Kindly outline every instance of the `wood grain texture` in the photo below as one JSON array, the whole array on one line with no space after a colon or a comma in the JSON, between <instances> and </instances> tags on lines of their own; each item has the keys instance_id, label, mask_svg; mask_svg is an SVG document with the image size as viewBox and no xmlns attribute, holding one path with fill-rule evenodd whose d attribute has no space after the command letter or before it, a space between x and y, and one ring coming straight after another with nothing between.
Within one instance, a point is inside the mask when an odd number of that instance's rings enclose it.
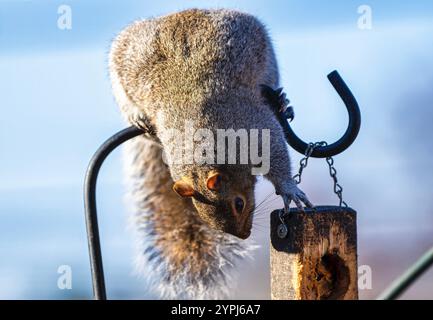
<instances>
[{"instance_id":1,"label":"wood grain texture","mask_svg":"<svg viewBox=\"0 0 433 320\"><path fill-rule=\"evenodd\" d=\"M296 209L291 210L291 214L284 220L289 231L286 237L282 239L277 235L277 228L281 224L277 210L271 213L271 291L272 299L293 300L306 299L311 300L358 299L357 276L357 254L356 213L353 209L335 206L318 206L314 210L310 209L301 212Z\"/></svg>"}]
</instances>

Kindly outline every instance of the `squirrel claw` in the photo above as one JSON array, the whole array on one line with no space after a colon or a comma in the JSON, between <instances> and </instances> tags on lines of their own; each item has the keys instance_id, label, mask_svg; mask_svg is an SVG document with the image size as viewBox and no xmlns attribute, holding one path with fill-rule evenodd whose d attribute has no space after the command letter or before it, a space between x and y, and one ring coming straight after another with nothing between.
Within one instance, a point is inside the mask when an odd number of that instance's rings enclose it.
<instances>
[{"instance_id":1,"label":"squirrel claw","mask_svg":"<svg viewBox=\"0 0 433 320\"><path fill-rule=\"evenodd\" d=\"M280 106L280 111L283 112L285 111L290 103L290 101L286 96L286 92L285 94L284 92L276 96L278 97L278 102Z\"/></svg>"},{"instance_id":2,"label":"squirrel claw","mask_svg":"<svg viewBox=\"0 0 433 320\"><path fill-rule=\"evenodd\" d=\"M294 110L292 106L289 106L290 102L289 98L288 100L285 93L283 91L278 97L278 102L280 106L279 112L283 114L285 118L291 121L294 119Z\"/></svg>"},{"instance_id":3,"label":"squirrel claw","mask_svg":"<svg viewBox=\"0 0 433 320\"><path fill-rule=\"evenodd\" d=\"M294 117L293 107L289 106L290 100L286 98L286 93L283 92L283 88L281 87L275 90L270 87L266 85L261 85L262 93L267 100L270 105L278 112L282 113L286 118L292 121Z\"/></svg>"},{"instance_id":4,"label":"squirrel claw","mask_svg":"<svg viewBox=\"0 0 433 320\"><path fill-rule=\"evenodd\" d=\"M314 206L309 200L305 193L296 186L294 186L290 191L281 195L283 199L284 205L284 210L286 214L289 213L290 209L290 205L291 201L293 201L298 209L302 212L305 212L304 208L302 204L303 202L307 208L314 208Z\"/></svg>"},{"instance_id":5,"label":"squirrel claw","mask_svg":"<svg viewBox=\"0 0 433 320\"><path fill-rule=\"evenodd\" d=\"M281 86L279 89L278 87L275 91L274 89L274 93L278 96L280 96L283 90L283 89Z\"/></svg>"},{"instance_id":6,"label":"squirrel claw","mask_svg":"<svg viewBox=\"0 0 433 320\"><path fill-rule=\"evenodd\" d=\"M294 118L294 112L293 107L289 106L291 107L287 107L283 112L284 113L284 117L290 121L291 122Z\"/></svg>"}]
</instances>

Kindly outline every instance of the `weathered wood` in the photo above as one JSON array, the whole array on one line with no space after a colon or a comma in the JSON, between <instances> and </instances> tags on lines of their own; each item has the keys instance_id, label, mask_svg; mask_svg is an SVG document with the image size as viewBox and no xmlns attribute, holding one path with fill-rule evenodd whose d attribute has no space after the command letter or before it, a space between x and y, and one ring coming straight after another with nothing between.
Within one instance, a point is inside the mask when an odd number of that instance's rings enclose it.
<instances>
[{"instance_id":1,"label":"weathered wood","mask_svg":"<svg viewBox=\"0 0 433 320\"><path fill-rule=\"evenodd\" d=\"M278 234L277 229L281 222L279 216L279 209L271 213L271 291L272 299L305 299L312 300L341 299L358 299L357 276L357 258L356 213L353 209L335 206L320 206L313 209L306 209L304 214L296 209L291 210L290 214L284 221L288 229L287 237L281 239Z\"/></svg>"}]
</instances>

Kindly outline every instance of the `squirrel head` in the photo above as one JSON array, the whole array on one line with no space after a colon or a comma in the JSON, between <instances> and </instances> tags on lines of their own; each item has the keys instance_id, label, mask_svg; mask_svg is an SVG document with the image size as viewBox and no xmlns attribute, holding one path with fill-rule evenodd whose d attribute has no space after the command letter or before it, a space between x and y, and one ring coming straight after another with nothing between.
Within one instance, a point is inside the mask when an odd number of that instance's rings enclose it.
<instances>
[{"instance_id":1,"label":"squirrel head","mask_svg":"<svg viewBox=\"0 0 433 320\"><path fill-rule=\"evenodd\" d=\"M253 212L255 207L254 188L256 180L255 176L251 175L250 170L236 166L230 169L228 165L226 168L210 169L199 169L194 172L188 177L183 177L174 183L173 189L179 196L190 198L201 220L214 229L228 233L242 239L248 238L251 233L253 217Z\"/></svg>"}]
</instances>

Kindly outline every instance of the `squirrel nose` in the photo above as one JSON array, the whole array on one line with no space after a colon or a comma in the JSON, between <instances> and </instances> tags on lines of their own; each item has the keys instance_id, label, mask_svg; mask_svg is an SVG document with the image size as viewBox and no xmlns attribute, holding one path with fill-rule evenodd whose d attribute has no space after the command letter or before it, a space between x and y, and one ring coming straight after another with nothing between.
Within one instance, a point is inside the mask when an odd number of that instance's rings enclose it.
<instances>
[{"instance_id":1,"label":"squirrel nose","mask_svg":"<svg viewBox=\"0 0 433 320\"><path fill-rule=\"evenodd\" d=\"M240 232L238 236L240 238L243 240L247 239L250 236L251 232L250 230L245 230L247 231Z\"/></svg>"},{"instance_id":2,"label":"squirrel nose","mask_svg":"<svg viewBox=\"0 0 433 320\"><path fill-rule=\"evenodd\" d=\"M245 229L235 228L237 227L233 228L232 228L224 230L225 232L233 235L243 240L247 239L250 235L251 234L251 230L247 229L243 228Z\"/></svg>"},{"instance_id":3,"label":"squirrel nose","mask_svg":"<svg viewBox=\"0 0 433 320\"><path fill-rule=\"evenodd\" d=\"M239 217L238 221L237 228L238 237L242 239L246 239L250 236L251 232L251 227L250 218L248 215L244 215L244 216Z\"/></svg>"}]
</instances>

